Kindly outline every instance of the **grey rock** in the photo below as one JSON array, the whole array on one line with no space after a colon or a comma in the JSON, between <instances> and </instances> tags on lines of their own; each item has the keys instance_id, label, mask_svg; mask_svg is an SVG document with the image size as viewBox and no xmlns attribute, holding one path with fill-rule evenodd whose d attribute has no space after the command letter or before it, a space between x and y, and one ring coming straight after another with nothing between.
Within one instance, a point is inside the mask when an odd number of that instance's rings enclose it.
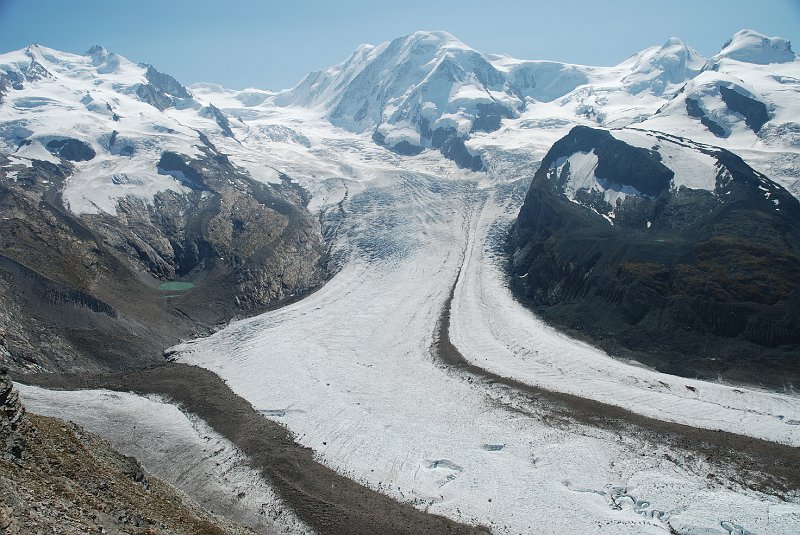
<instances>
[{"instance_id":1,"label":"grey rock","mask_svg":"<svg viewBox=\"0 0 800 535\"><path fill-rule=\"evenodd\" d=\"M161 111L173 106L173 100L168 96L151 84L142 84L136 89L136 94L139 98L141 100L155 107Z\"/></svg>"},{"instance_id":2,"label":"grey rock","mask_svg":"<svg viewBox=\"0 0 800 535\"><path fill-rule=\"evenodd\" d=\"M192 96L190 92L174 78L168 74L162 73L157 70L151 65L147 65L147 69L145 76L148 81L154 87L161 92L165 94L180 98L191 98Z\"/></svg>"}]
</instances>

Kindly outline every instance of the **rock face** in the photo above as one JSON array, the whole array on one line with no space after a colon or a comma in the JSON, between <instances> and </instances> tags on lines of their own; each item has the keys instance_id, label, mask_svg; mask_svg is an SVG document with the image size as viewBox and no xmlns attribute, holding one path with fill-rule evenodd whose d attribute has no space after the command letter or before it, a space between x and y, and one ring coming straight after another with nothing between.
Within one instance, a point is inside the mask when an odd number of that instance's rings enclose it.
<instances>
[{"instance_id":1,"label":"rock face","mask_svg":"<svg viewBox=\"0 0 800 535\"><path fill-rule=\"evenodd\" d=\"M191 98L191 93L173 77L167 74L159 72L151 65L147 65L147 70L145 74L146 79L156 88L162 92L169 95L180 98Z\"/></svg>"},{"instance_id":2,"label":"rock face","mask_svg":"<svg viewBox=\"0 0 800 535\"><path fill-rule=\"evenodd\" d=\"M191 93L174 78L167 74L162 73L157 70L151 65L141 65L146 68L145 77L149 83L140 85L136 90L136 95L142 100L162 111L175 105L175 99L189 99L192 97Z\"/></svg>"},{"instance_id":3,"label":"rock face","mask_svg":"<svg viewBox=\"0 0 800 535\"><path fill-rule=\"evenodd\" d=\"M789 192L755 171L731 152L663 134L631 131L605 131L578 126L551 148L534 178L512 234L511 286L518 297L548 320L580 336L591 339L614 354L636 359L670 373L781 386L800 383L800 204Z\"/></svg>"},{"instance_id":4,"label":"rock face","mask_svg":"<svg viewBox=\"0 0 800 535\"><path fill-rule=\"evenodd\" d=\"M161 111L163 111L173 105L172 99L163 93L159 91L151 84L142 84L137 88L136 93L140 100L149 104Z\"/></svg>"},{"instance_id":5,"label":"rock face","mask_svg":"<svg viewBox=\"0 0 800 535\"><path fill-rule=\"evenodd\" d=\"M70 161L87 161L93 159L96 155L95 151L86 143L76 139L70 138L54 140L48 142L46 146L49 151L55 155Z\"/></svg>"},{"instance_id":6,"label":"rock face","mask_svg":"<svg viewBox=\"0 0 800 535\"><path fill-rule=\"evenodd\" d=\"M199 111L200 115L214 120L220 128L221 132L228 137L235 137L231 129L230 124L227 118L219 109L212 105L209 105Z\"/></svg>"},{"instance_id":7,"label":"rock face","mask_svg":"<svg viewBox=\"0 0 800 535\"><path fill-rule=\"evenodd\" d=\"M151 204L134 197L120 198L115 215L104 212L79 216L65 209L60 196L65 181L74 170L66 159L60 165L33 159L30 167L11 165L0 170L0 287L0 363L18 371L115 369L160 361L162 350L184 337L204 332L235 317L252 314L319 285L325 274L324 250L318 221L306 210L307 194L286 176L281 184L269 185L254 181L208 143L193 157L164 151L157 172L178 177L187 186L186 193L167 191L158 193ZM190 291L161 291L158 285L178 279L195 285Z\"/></svg>"},{"instance_id":8,"label":"rock face","mask_svg":"<svg viewBox=\"0 0 800 535\"><path fill-rule=\"evenodd\" d=\"M136 459L119 454L108 443L73 424L25 413L17 393L5 371L0 371L0 532L11 535L25 535L35 533L60 533L74 535L89 533L125 533L134 534L161 533L221 535L227 533L246 535L254 532L209 514L174 488L146 472Z\"/></svg>"},{"instance_id":9,"label":"rock face","mask_svg":"<svg viewBox=\"0 0 800 535\"><path fill-rule=\"evenodd\" d=\"M720 86L719 90L722 99L730 110L743 116L747 127L757 133L766 122L770 119L767 107L763 102L747 96L732 88Z\"/></svg>"},{"instance_id":10,"label":"rock face","mask_svg":"<svg viewBox=\"0 0 800 535\"><path fill-rule=\"evenodd\" d=\"M0 370L0 440L3 448L2 459L12 461L21 458L25 444L18 431L25 414L24 408L20 402L18 392L14 387L5 370ZM1 522L0 527L3 527Z\"/></svg>"}]
</instances>

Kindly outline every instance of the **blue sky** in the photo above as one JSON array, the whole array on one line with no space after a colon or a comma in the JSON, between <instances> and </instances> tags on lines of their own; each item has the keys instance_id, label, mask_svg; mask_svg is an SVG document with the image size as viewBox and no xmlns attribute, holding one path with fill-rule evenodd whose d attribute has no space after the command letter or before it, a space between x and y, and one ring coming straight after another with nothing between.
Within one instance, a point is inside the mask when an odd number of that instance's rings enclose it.
<instances>
[{"instance_id":1,"label":"blue sky","mask_svg":"<svg viewBox=\"0 0 800 535\"><path fill-rule=\"evenodd\" d=\"M98 43L135 61L150 63L187 84L200 81L216 82L231 88L256 87L279 89L292 86L306 73L341 62L360 42L377 44L420 29L446 29L467 44L483 52L504 53L523 59L548 59L596 65L614 65L639 50L677 35L706 55L713 55L734 32L745 27L800 43L800 0L736 0L588 1L568 0L543 2L471 0L444 2L429 0L364 1L360 0L270 1L84 0L0 0L0 53L21 48L33 42L79 54Z\"/></svg>"}]
</instances>

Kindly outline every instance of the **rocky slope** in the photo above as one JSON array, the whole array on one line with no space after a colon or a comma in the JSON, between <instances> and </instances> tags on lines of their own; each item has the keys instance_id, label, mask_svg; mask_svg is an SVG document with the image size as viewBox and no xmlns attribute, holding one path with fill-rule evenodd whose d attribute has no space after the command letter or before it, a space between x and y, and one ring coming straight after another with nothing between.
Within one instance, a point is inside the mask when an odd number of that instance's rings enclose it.
<instances>
[{"instance_id":1,"label":"rocky slope","mask_svg":"<svg viewBox=\"0 0 800 535\"><path fill-rule=\"evenodd\" d=\"M233 136L226 118L215 106L197 100L172 77L96 47L80 57L36 46L0 57L0 69L7 83L0 109L0 277L4 282L0 287L0 362L16 370L113 369L160 360L161 351L181 338L207 330L234 317L251 314L315 287L324 277L324 249L318 222L306 208L310 197L287 176L276 172L271 181L258 180L217 148L214 141ZM174 280L187 284L161 286Z\"/></svg>"},{"instance_id":2,"label":"rocky slope","mask_svg":"<svg viewBox=\"0 0 800 535\"><path fill-rule=\"evenodd\" d=\"M531 185L510 239L513 251L511 284L517 295L552 323L592 340L616 354L636 359L670 373L780 386L800 383L797 364L800 342L800 204L788 191L753 169L731 152L666 134L632 130L613 131L576 127L549 150Z\"/></svg>"},{"instance_id":3,"label":"rocky slope","mask_svg":"<svg viewBox=\"0 0 800 535\"><path fill-rule=\"evenodd\" d=\"M787 40L742 29L698 69L697 59L685 55L684 80L664 90L665 102L652 113L627 121L613 109L621 102L618 91L603 95L601 107L592 107L595 123L573 129L550 148L534 178L512 236L512 287L517 295L555 325L595 342L615 354L638 360L667 372L713 379L722 378L777 387L798 384L797 361L800 327L798 311L799 250L797 198L800 193L800 154L795 133L798 114L797 84L800 62ZM543 127L548 115L560 114L562 127L576 124L564 112L566 103L580 94L580 87L561 99L559 110L532 104L519 120ZM632 97L628 110L645 110ZM622 129L599 130L595 127L628 126Z\"/></svg>"},{"instance_id":4,"label":"rocky slope","mask_svg":"<svg viewBox=\"0 0 800 535\"><path fill-rule=\"evenodd\" d=\"M208 513L172 487L145 471L135 459L119 454L105 441L75 426L56 419L26 414L15 389L3 371L0 376L0 531L11 535L54 533L72 534L99 533L141 534L158 533L223 535L228 534L248 534L253 532Z\"/></svg>"}]
</instances>

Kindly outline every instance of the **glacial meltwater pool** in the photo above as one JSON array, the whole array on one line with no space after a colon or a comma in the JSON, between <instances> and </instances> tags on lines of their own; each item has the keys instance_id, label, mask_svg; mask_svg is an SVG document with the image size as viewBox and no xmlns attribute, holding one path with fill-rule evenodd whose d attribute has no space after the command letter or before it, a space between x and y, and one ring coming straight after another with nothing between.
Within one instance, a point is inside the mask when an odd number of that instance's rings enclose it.
<instances>
[{"instance_id":1,"label":"glacial meltwater pool","mask_svg":"<svg viewBox=\"0 0 800 535\"><path fill-rule=\"evenodd\" d=\"M190 282L184 282L174 281L170 282L163 283L159 286L159 290L167 292L171 292L175 291L179 292L191 290L195 285Z\"/></svg>"}]
</instances>

